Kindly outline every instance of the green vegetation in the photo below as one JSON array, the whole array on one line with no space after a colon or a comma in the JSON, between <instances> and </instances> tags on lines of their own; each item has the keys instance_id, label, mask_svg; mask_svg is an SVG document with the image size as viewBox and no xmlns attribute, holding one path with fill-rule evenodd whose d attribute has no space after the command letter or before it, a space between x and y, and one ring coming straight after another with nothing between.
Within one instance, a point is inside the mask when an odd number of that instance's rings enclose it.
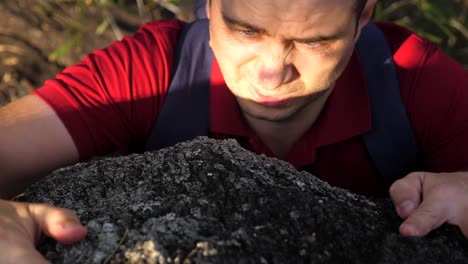
<instances>
[{"instance_id":1,"label":"green vegetation","mask_svg":"<svg viewBox=\"0 0 468 264\"><path fill-rule=\"evenodd\" d=\"M405 26L409 28L420 35L425 37L438 44L446 52L468 67L468 0L402 0L398 1L390 0L380 0L377 5L375 12L375 19L391 21Z\"/></svg>"},{"instance_id":2,"label":"green vegetation","mask_svg":"<svg viewBox=\"0 0 468 264\"><path fill-rule=\"evenodd\" d=\"M124 10L128 8L126 0L39 0L34 9L36 13L50 17L54 17L58 13L64 9L72 10L72 13L77 13L78 15L65 21L66 27L65 33L67 37L67 41L65 42L49 55L49 60L53 61L57 61L62 57L73 49L79 48L82 46L84 33L90 30L94 30L97 37L113 26L115 36L120 39L121 33L116 26L115 21L110 10L111 7L115 7ZM89 29L89 25L85 21L92 15L98 16L102 22L95 28Z\"/></svg>"},{"instance_id":3,"label":"green vegetation","mask_svg":"<svg viewBox=\"0 0 468 264\"><path fill-rule=\"evenodd\" d=\"M375 19L391 21L405 26L436 43L455 59L468 66L468 0L379 0L375 12ZM113 30L114 34L119 38L119 30L113 18L111 10L119 9L124 11L128 10L130 6L136 7L140 11L136 15L144 16L144 12L146 12L159 3L165 3L171 5L179 5L183 0L60 0L40 0L39 10L50 16L52 16L57 6L62 5L72 6L78 9L80 14L80 19L69 21L67 33L71 38L50 55L50 60L57 60L71 49L79 47L81 40L81 32L88 29L83 26L82 19L89 15L90 10L94 10L100 17L102 22L97 27L92 29L99 35L108 30Z\"/></svg>"}]
</instances>

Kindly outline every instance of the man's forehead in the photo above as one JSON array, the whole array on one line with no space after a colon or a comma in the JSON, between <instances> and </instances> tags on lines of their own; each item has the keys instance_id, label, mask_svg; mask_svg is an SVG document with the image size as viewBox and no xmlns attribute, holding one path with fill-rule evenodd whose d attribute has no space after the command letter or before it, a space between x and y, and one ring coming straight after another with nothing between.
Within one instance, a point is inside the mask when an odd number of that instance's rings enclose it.
<instances>
[{"instance_id":1,"label":"man's forehead","mask_svg":"<svg viewBox=\"0 0 468 264\"><path fill-rule=\"evenodd\" d=\"M227 14L231 14L235 16L249 16L253 18L258 17L272 17L280 19L284 21L310 21L313 17L339 14L344 15L349 13L350 15L354 5L354 0L211 0L214 2L218 2L223 13ZM336 12L338 9L340 12Z\"/></svg>"},{"instance_id":2,"label":"man's forehead","mask_svg":"<svg viewBox=\"0 0 468 264\"><path fill-rule=\"evenodd\" d=\"M219 8L222 15L230 18L250 24L256 28L273 28L282 32L290 32L294 34L312 29L322 31L326 33L331 30L336 26L341 27L350 22L349 18L353 16L353 7L354 5L352 0L212 0L215 9Z\"/></svg>"},{"instance_id":3,"label":"man's forehead","mask_svg":"<svg viewBox=\"0 0 468 264\"><path fill-rule=\"evenodd\" d=\"M255 9L260 12L267 12L271 10L276 10L285 12L289 13L292 11L303 11L303 13L319 9L334 7L338 7L344 9L355 6L355 0L211 0L214 2L218 2L222 3L222 6L228 7L251 7Z\"/></svg>"}]
</instances>

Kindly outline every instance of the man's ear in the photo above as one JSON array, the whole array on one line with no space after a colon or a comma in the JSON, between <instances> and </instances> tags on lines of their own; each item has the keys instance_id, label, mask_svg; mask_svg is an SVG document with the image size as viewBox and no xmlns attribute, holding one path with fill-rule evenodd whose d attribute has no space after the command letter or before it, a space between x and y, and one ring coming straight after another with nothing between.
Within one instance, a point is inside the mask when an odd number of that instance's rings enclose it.
<instances>
[{"instance_id":1,"label":"man's ear","mask_svg":"<svg viewBox=\"0 0 468 264\"><path fill-rule=\"evenodd\" d=\"M358 27L358 31L356 35L356 41L357 41L360 35L363 28L369 23L372 18L374 10L377 0L367 0L367 2L359 19Z\"/></svg>"},{"instance_id":2,"label":"man's ear","mask_svg":"<svg viewBox=\"0 0 468 264\"><path fill-rule=\"evenodd\" d=\"M210 15L211 15L210 11L211 5L211 0L207 0L206 2L205 9L207 18L210 19Z\"/></svg>"}]
</instances>

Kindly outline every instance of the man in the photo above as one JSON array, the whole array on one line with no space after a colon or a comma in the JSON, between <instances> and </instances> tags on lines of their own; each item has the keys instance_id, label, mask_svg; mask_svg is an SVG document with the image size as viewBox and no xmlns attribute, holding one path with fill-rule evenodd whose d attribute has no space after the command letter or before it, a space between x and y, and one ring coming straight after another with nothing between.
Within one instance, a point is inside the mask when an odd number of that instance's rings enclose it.
<instances>
[{"instance_id":1,"label":"man","mask_svg":"<svg viewBox=\"0 0 468 264\"><path fill-rule=\"evenodd\" d=\"M278 157L290 162L299 169L307 170L330 183L367 195L381 195L386 192L362 142L361 136L371 128L369 101L358 56L353 49L363 28L370 20L376 0L213 0L206 5L210 26L210 44L215 56L211 78L210 135L215 138L235 138L244 146L256 152ZM73 67L69 68L31 95L10 104L0 111L0 186L3 197L11 197L54 169L117 150L124 153L142 150L163 103L169 83L175 44L183 23L174 20L148 23L133 37L113 44L109 48L95 52ZM400 228L401 234L407 236L423 236L444 223L457 225L468 237L468 173L463 172L468 166L468 77L465 70L430 43L400 27L384 23L380 25L393 51L401 86L401 95L423 154L423 172L414 172L395 182L389 190L398 214L405 220ZM72 243L83 238L87 231L72 212L45 205L25 204L0 201L0 254L13 263L38 263L45 262L33 246L42 233L64 243Z\"/></svg>"}]
</instances>

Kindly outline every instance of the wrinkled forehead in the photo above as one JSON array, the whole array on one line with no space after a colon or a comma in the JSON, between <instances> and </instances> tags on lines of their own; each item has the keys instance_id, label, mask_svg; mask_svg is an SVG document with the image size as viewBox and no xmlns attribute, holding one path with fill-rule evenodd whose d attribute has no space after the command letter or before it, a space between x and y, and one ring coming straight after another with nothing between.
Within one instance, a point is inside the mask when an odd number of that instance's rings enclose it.
<instances>
[{"instance_id":1,"label":"wrinkled forehead","mask_svg":"<svg viewBox=\"0 0 468 264\"><path fill-rule=\"evenodd\" d=\"M257 15L272 15L285 18L305 18L311 15L315 12L335 10L338 9L346 13L352 12L356 0L212 0L212 2L220 4L223 8L226 11L255 13Z\"/></svg>"},{"instance_id":2,"label":"wrinkled forehead","mask_svg":"<svg viewBox=\"0 0 468 264\"><path fill-rule=\"evenodd\" d=\"M281 31L287 30L298 31L305 30L310 27L314 27L316 29L320 27L330 27L334 25L342 25L349 23L350 19L354 19L354 10L355 0L212 0L213 8L219 10L224 15L263 27L267 25L271 28L276 28Z\"/></svg>"}]
</instances>

